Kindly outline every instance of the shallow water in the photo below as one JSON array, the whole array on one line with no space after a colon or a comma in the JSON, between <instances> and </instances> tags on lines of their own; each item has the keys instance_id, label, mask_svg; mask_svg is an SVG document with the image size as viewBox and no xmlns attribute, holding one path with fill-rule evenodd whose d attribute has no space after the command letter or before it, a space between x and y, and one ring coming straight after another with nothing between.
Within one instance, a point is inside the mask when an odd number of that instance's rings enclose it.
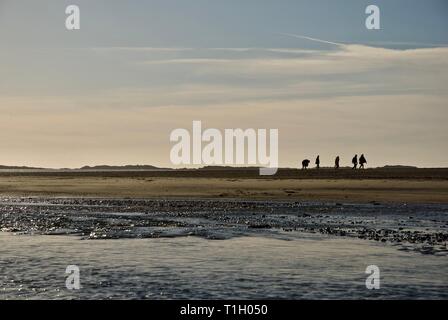
<instances>
[{"instance_id":1,"label":"shallow water","mask_svg":"<svg viewBox=\"0 0 448 320\"><path fill-rule=\"evenodd\" d=\"M401 250L419 251L423 254L448 255L448 205L402 204L383 204L379 203L355 204L284 201L190 200L155 200L59 198L0 198L0 231L6 231L29 234L60 235L64 234L79 235L86 239L150 238L196 236L208 239L229 239L242 236L257 236L262 232L274 237L281 231L300 231L304 233L317 233L379 241L396 246Z\"/></svg>"},{"instance_id":2,"label":"shallow water","mask_svg":"<svg viewBox=\"0 0 448 320\"><path fill-rule=\"evenodd\" d=\"M361 204L211 200L139 200L117 199L43 198L0 198L0 231L0 260L0 298L7 299L261 299L269 298L290 299L365 299L369 298L392 299L448 299L448 209L447 205ZM67 265L77 265L81 271L81 290L69 291L65 286ZM374 264L380 268L380 290L367 290L365 268Z\"/></svg>"},{"instance_id":3,"label":"shallow water","mask_svg":"<svg viewBox=\"0 0 448 320\"><path fill-rule=\"evenodd\" d=\"M321 235L305 235L293 232L276 239L269 236L249 236L217 241L194 237L159 238L153 239L82 240L74 236L46 236L14 235L10 233L0 233L0 298L5 299L220 299L259 299L272 298L289 299L384 298L391 299L406 298L415 299L448 298L448 258L401 251L378 242ZM66 266L75 264L80 268L81 290L71 291L65 288ZM369 290L365 288L366 267L373 264L380 268L380 290Z\"/></svg>"}]
</instances>

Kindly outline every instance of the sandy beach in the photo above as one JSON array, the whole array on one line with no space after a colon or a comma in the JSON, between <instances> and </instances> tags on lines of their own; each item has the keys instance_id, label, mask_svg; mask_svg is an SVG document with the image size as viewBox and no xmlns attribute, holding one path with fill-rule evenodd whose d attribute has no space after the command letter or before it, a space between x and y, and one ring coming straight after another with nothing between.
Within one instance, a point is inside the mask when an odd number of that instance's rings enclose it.
<instances>
[{"instance_id":1,"label":"sandy beach","mask_svg":"<svg viewBox=\"0 0 448 320\"><path fill-rule=\"evenodd\" d=\"M0 196L53 196L127 198L187 198L192 199L207 198L230 199L301 200L358 202L373 202L448 203L448 169L371 169L360 171L345 169L337 171L329 169L303 171L299 170L285 169L271 177L259 177L256 170L207 170L106 172L96 171L9 172L0 172Z\"/></svg>"}]
</instances>

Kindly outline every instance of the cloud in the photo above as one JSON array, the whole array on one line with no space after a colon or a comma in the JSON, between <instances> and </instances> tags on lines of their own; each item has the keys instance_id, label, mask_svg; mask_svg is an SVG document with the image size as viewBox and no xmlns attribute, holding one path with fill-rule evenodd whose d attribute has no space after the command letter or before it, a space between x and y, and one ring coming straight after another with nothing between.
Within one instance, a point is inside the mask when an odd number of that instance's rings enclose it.
<instances>
[{"instance_id":1,"label":"cloud","mask_svg":"<svg viewBox=\"0 0 448 320\"><path fill-rule=\"evenodd\" d=\"M298 35L289 33L281 33L281 35L283 35L300 39L303 39L312 41L320 43L329 44L338 46L342 46L345 44L341 43L333 42L316 38L314 38L302 35Z\"/></svg>"},{"instance_id":2,"label":"cloud","mask_svg":"<svg viewBox=\"0 0 448 320\"><path fill-rule=\"evenodd\" d=\"M58 109L60 104L72 108L83 109L94 105L98 108L136 108L181 106L224 105L231 103L255 103L259 101L282 101L302 99L316 99L328 97L407 94L412 93L431 95L446 95L446 84L448 80L448 48L431 48L399 50L372 47L361 45L343 44L336 49L315 51L296 49L250 48L228 48L231 53L227 53L226 48L190 49L180 48L169 48L168 52L174 52L181 57L160 59L158 55L154 58L153 53L165 50L165 48L137 48L138 56L127 56L128 48L111 48L112 52L123 54L120 59L112 59L116 69L124 70L125 74L111 75L106 81L114 81L116 85L65 98L72 103L65 104L58 102L65 97L60 94L51 99L52 94L44 94L40 97L33 96L34 101L39 102L39 110ZM2 94L0 108L19 104L27 96ZM97 58L104 62L109 52L105 50ZM93 64L91 75L101 77L101 73L95 73ZM148 84L136 78L152 80ZM286 57L283 50L287 51Z\"/></svg>"},{"instance_id":3,"label":"cloud","mask_svg":"<svg viewBox=\"0 0 448 320\"><path fill-rule=\"evenodd\" d=\"M284 49L284 52L296 54L298 56L261 57L257 56L253 58L246 56L242 57L220 58L202 55L198 57L159 59L146 59L140 63L144 65L192 65L196 68L202 66L205 71L237 74L246 73L258 74L262 73L283 74L287 75L294 74L332 74L336 73L347 74L356 73L364 71L386 69L399 63L407 63L410 68L418 66L439 66L444 68L448 67L448 48L428 48L403 50L389 49L354 44L338 45L338 50L324 50L312 51L302 50L296 51ZM283 52L278 49L264 49L276 53Z\"/></svg>"}]
</instances>

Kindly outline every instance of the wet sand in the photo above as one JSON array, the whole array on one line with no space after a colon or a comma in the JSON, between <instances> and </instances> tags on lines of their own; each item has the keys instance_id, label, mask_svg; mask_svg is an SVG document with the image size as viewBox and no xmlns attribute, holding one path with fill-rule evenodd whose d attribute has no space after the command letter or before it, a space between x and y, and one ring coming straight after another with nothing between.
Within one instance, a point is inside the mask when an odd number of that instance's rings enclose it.
<instances>
[{"instance_id":1,"label":"wet sand","mask_svg":"<svg viewBox=\"0 0 448 320\"><path fill-rule=\"evenodd\" d=\"M163 238L195 236L211 240L222 240L245 236L277 236L279 231L290 233L312 233L377 241L399 247L403 250L417 251L426 254L447 255L448 227L448 205L436 204L382 204L378 203L360 204L289 201L207 200L150 200L74 198L20 198L14 197L0 198L0 231L30 234L61 235L78 235L84 239Z\"/></svg>"},{"instance_id":2,"label":"wet sand","mask_svg":"<svg viewBox=\"0 0 448 320\"><path fill-rule=\"evenodd\" d=\"M256 170L195 170L173 171L127 171L103 172L99 171L5 172L0 172L0 196L66 196L75 197L142 198L234 199L299 200L361 202L434 203L448 203L448 169L378 169L358 170L342 169L337 171L329 169L303 171L283 169L274 177L259 177Z\"/></svg>"}]
</instances>

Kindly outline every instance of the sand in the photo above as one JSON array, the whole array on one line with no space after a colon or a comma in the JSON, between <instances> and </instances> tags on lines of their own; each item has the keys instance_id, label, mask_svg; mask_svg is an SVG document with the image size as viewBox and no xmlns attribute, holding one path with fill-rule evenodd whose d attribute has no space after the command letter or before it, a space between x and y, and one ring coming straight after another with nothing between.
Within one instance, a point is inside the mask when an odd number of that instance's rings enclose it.
<instances>
[{"instance_id":1,"label":"sand","mask_svg":"<svg viewBox=\"0 0 448 320\"><path fill-rule=\"evenodd\" d=\"M244 171L224 172L220 170L209 172L188 171L180 172L96 172L6 173L0 173L0 196L59 196L121 198L218 198L286 200L338 201L351 202L373 202L448 203L448 171L444 169L428 169L396 170L372 169L357 173L350 170L341 170L332 176L333 170L315 170L302 173L298 170L288 172L284 171L274 177L260 177Z\"/></svg>"}]
</instances>

